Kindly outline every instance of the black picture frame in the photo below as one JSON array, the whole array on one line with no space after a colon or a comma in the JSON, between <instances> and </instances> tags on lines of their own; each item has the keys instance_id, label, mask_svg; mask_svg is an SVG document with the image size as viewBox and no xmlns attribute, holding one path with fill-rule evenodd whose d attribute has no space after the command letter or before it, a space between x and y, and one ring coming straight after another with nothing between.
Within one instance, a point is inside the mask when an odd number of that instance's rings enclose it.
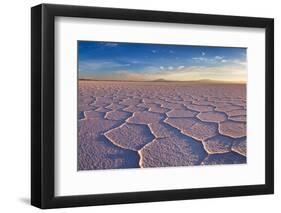
<instances>
[{"instance_id":1,"label":"black picture frame","mask_svg":"<svg viewBox=\"0 0 281 213\"><path fill-rule=\"evenodd\" d=\"M42 4L31 8L31 124L31 204L37 207L45 209L50 208L70 207L112 204L147 202L204 198L215 198L220 197L270 194L274 193L274 20L270 18L263 18L217 15L154 11L95 7ZM266 33L265 63L266 107L265 165L265 184L259 185L232 186L208 188L153 191L122 193L64 196L56 197L54 194L55 184L54 157L55 110L54 60L55 58L54 49L54 21L57 16L110 19L170 23L192 24L226 26L248 27L253 28L264 28Z\"/></svg>"}]
</instances>

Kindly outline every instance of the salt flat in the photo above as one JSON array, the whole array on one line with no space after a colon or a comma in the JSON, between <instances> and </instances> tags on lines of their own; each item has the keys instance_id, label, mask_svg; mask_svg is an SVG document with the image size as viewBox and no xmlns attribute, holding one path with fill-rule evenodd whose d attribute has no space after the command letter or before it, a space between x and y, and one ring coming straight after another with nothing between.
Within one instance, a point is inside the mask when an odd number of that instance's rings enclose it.
<instances>
[{"instance_id":1,"label":"salt flat","mask_svg":"<svg viewBox=\"0 0 281 213\"><path fill-rule=\"evenodd\" d=\"M78 95L78 170L134 168L180 166L208 165L219 164L237 164L246 163L247 152L246 147L246 84L201 83L181 82L143 82L97 81L80 80Z\"/></svg>"}]
</instances>

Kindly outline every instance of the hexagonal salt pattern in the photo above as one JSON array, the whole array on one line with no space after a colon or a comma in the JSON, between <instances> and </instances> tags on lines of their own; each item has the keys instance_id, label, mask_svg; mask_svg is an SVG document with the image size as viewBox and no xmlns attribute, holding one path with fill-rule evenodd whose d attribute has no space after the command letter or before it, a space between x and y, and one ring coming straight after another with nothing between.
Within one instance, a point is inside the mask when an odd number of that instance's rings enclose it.
<instances>
[{"instance_id":1,"label":"hexagonal salt pattern","mask_svg":"<svg viewBox=\"0 0 281 213\"><path fill-rule=\"evenodd\" d=\"M194 84L171 82L131 82L89 81L79 81L78 110L78 170L157 167L203 165L226 164L237 164L246 163L247 152L246 123L247 118L246 103L246 86L241 84L227 84L223 85L211 84Z\"/></svg>"}]
</instances>

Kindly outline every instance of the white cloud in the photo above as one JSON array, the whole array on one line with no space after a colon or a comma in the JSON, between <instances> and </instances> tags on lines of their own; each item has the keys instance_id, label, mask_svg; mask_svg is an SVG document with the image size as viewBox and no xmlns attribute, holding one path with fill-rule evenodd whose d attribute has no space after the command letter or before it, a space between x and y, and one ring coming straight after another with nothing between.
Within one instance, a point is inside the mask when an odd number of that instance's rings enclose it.
<instances>
[{"instance_id":1,"label":"white cloud","mask_svg":"<svg viewBox=\"0 0 281 213\"><path fill-rule=\"evenodd\" d=\"M131 60L133 61L129 61L134 64L139 64L141 62L137 60Z\"/></svg>"},{"instance_id":2,"label":"white cloud","mask_svg":"<svg viewBox=\"0 0 281 213\"><path fill-rule=\"evenodd\" d=\"M157 51L155 50L150 51L153 53L157 53Z\"/></svg>"},{"instance_id":3,"label":"white cloud","mask_svg":"<svg viewBox=\"0 0 281 213\"><path fill-rule=\"evenodd\" d=\"M162 66L159 67L161 71L162 70L166 69Z\"/></svg>"},{"instance_id":4,"label":"white cloud","mask_svg":"<svg viewBox=\"0 0 281 213\"><path fill-rule=\"evenodd\" d=\"M214 59L213 58L201 57L194 57L191 59L198 61L210 62L214 62Z\"/></svg>"},{"instance_id":5,"label":"white cloud","mask_svg":"<svg viewBox=\"0 0 281 213\"><path fill-rule=\"evenodd\" d=\"M204 52L202 52L201 55L204 56L207 54Z\"/></svg>"},{"instance_id":6,"label":"white cloud","mask_svg":"<svg viewBox=\"0 0 281 213\"><path fill-rule=\"evenodd\" d=\"M237 60L233 60L232 63L243 66L246 66L247 64L247 62L246 61L235 59Z\"/></svg>"},{"instance_id":7,"label":"white cloud","mask_svg":"<svg viewBox=\"0 0 281 213\"><path fill-rule=\"evenodd\" d=\"M225 57L221 56L215 56L214 59L219 60L221 60Z\"/></svg>"},{"instance_id":8,"label":"white cloud","mask_svg":"<svg viewBox=\"0 0 281 213\"><path fill-rule=\"evenodd\" d=\"M177 69L179 70L184 69L185 66L178 66Z\"/></svg>"},{"instance_id":9,"label":"white cloud","mask_svg":"<svg viewBox=\"0 0 281 213\"><path fill-rule=\"evenodd\" d=\"M172 50L170 50L169 53L173 54L175 52Z\"/></svg>"},{"instance_id":10,"label":"white cloud","mask_svg":"<svg viewBox=\"0 0 281 213\"><path fill-rule=\"evenodd\" d=\"M174 69L173 66L169 66L168 68L169 70L173 70Z\"/></svg>"},{"instance_id":11,"label":"white cloud","mask_svg":"<svg viewBox=\"0 0 281 213\"><path fill-rule=\"evenodd\" d=\"M202 61L207 59L203 57L194 57L191 59L195 60L199 60Z\"/></svg>"},{"instance_id":12,"label":"white cloud","mask_svg":"<svg viewBox=\"0 0 281 213\"><path fill-rule=\"evenodd\" d=\"M119 45L116 43L105 43L105 46L110 47L115 47Z\"/></svg>"}]
</instances>

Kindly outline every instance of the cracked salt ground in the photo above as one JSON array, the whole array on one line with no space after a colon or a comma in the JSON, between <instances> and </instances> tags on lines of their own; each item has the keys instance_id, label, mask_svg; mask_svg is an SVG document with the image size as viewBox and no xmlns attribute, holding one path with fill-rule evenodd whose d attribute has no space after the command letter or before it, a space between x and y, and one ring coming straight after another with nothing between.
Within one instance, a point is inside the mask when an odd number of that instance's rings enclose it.
<instances>
[{"instance_id":1,"label":"cracked salt ground","mask_svg":"<svg viewBox=\"0 0 281 213\"><path fill-rule=\"evenodd\" d=\"M124 148L136 151L140 149L145 145L153 140L153 135L150 131L147 125L139 124L124 124L119 127L111 130L105 133L105 136L114 144L123 148Z\"/></svg>"},{"instance_id":2,"label":"cracked salt ground","mask_svg":"<svg viewBox=\"0 0 281 213\"><path fill-rule=\"evenodd\" d=\"M105 118L112 120L124 120L130 117L132 113L130 113L125 111L115 110L117 111L112 111L108 112L105 114Z\"/></svg>"},{"instance_id":3,"label":"cracked salt ground","mask_svg":"<svg viewBox=\"0 0 281 213\"><path fill-rule=\"evenodd\" d=\"M190 138L187 138L183 136L174 136L167 138L157 138L152 142L146 146L140 151L141 159L141 164L140 162L141 167L157 167L178 166L183 166L196 165L200 164L206 155L206 153L203 148L201 144L197 142Z\"/></svg>"},{"instance_id":4,"label":"cracked salt ground","mask_svg":"<svg viewBox=\"0 0 281 213\"><path fill-rule=\"evenodd\" d=\"M178 118L187 117L193 117L198 114L197 112L186 109L174 109L170 111L167 114L168 117L180 117Z\"/></svg>"},{"instance_id":5,"label":"cracked salt ground","mask_svg":"<svg viewBox=\"0 0 281 213\"><path fill-rule=\"evenodd\" d=\"M150 112L146 111L148 112L137 112L133 113L132 117L128 118L126 122L130 123L139 124L147 124L152 123L159 122L166 117L164 115L159 113Z\"/></svg>"},{"instance_id":6,"label":"cracked salt ground","mask_svg":"<svg viewBox=\"0 0 281 213\"><path fill-rule=\"evenodd\" d=\"M246 85L221 85L209 84L200 85L171 82L125 82L93 81L79 81L78 126L78 170L105 169L157 167L202 165L225 164L235 164L246 163L247 152L246 147Z\"/></svg>"},{"instance_id":7,"label":"cracked salt ground","mask_svg":"<svg viewBox=\"0 0 281 213\"><path fill-rule=\"evenodd\" d=\"M205 140L203 140L203 144L206 151L210 154L226 153L231 151L231 148L233 141L230 137L228 137L220 135L216 135L216 136L209 138Z\"/></svg>"},{"instance_id":8,"label":"cracked salt ground","mask_svg":"<svg viewBox=\"0 0 281 213\"><path fill-rule=\"evenodd\" d=\"M197 115L198 118L203 121L210 122L221 122L227 119L227 115L225 113L219 112L215 112L211 111L213 112L202 112Z\"/></svg>"}]
</instances>

